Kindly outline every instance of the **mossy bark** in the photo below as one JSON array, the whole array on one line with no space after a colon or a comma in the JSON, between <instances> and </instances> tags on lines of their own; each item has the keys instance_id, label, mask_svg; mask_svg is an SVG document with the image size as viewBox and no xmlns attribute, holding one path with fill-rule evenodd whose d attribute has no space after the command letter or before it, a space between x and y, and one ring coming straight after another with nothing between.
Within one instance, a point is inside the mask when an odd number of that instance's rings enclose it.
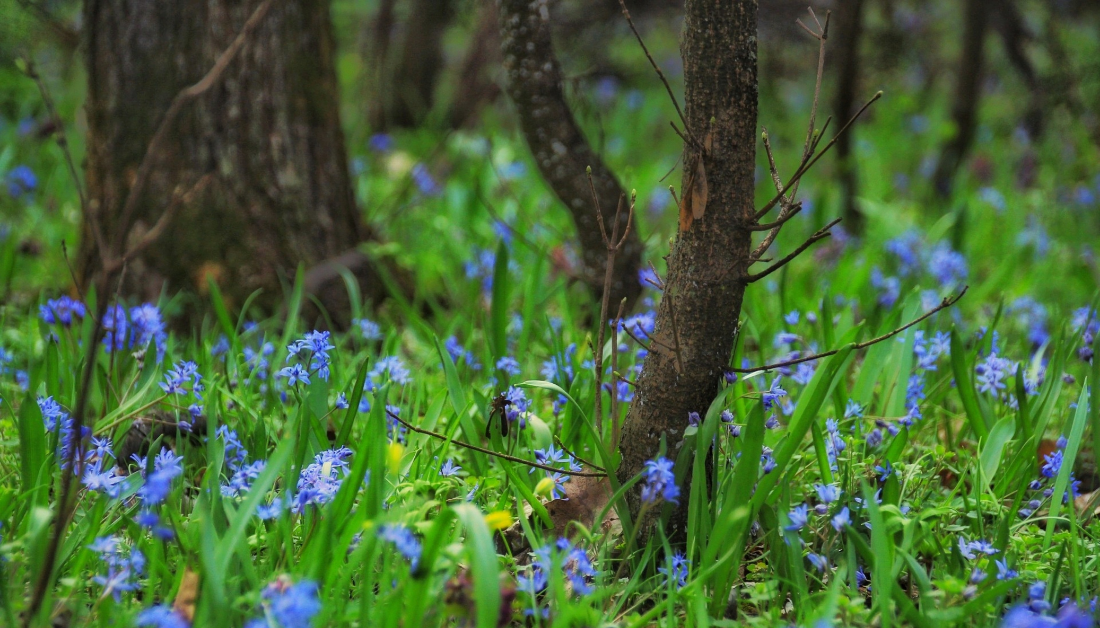
<instances>
[{"instance_id":1,"label":"mossy bark","mask_svg":"<svg viewBox=\"0 0 1100 628\"><path fill-rule=\"evenodd\" d=\"M211 89L186 106L170 131L170 142L157 158L147 187L128 225L120 214L148 145L176 93L204 77L261 1L212 1L86 0L84 11L88 84L87 110L88 128L87 186L106 241L134 242L158 220L176 189L190 187L202 176L213 172L213 182L176 216L165 234L126 267L122 289L125 294L153 300L164 290L205 291L207 278L214 279L228 299L238 307L256 288L265 291L259 303L271 305L281 298L281 280L292 279L299 262L309 267L347 251L370 235L360 220L352 192L339 113L329 3L323 0L278 0L222 77ZM79 262L86 283L103 271L89 221L85 220ZM374 288L368 285L363 292L370 297Z\"/></svg>"},{"instance_id":2,"label":"mossy bark","mask_svg":"<svg viewBox=\"0 0 1100 628\"><path fill-rule=\"evenodd\" d=\"M689 180L690 167L701 154L708 184L708 198L704 214L679 233L669 257L664 295L659 304L654 335L660 343L679 351L666 350L652 343L637 383L636 393L625 422L620 451L622 459L617 475L623 483L641 471L646 461L658 455L663 438L673 458L687 426L689 412L705 413L716 394L733 350L753 239L748 226L754 222L754 178L757 114L757 1L688 0L681 46L685 79L685 114L690 134L701 142L711 133L711 149L706 154L689 144L684 150L684 188ZM684 540L687 517L687 487L693 479L686 478L683 495L666 531L675 542ZM640 508L640 484L627 498L634 515Z\"/></svg>"},{"instance_id":3,"label":"mossy bark","mask_svg":"<svg viewBox=\"0 0 1100 628\"><path fill-rule=\"evenodd\" d=\"M629 195L594 151L577 124L566 102L562 87L562 72L552 46L548 3L543 0L498 0L501 40L506 89L515 106L523 133L541 174L556 195L567 207L575 224L582 254L584 277L597 301L602 295L607 256L607 250L601 235L586 170L591 166L593 183L607 230L611 235L620 198L624 204L620 219L619 234L626 228L628 213ZM637 272L642 268L643 245L634 227L616 258L610 300L612 312L623 297L628 298L628 307L642 294Z\"/></svg>"}]
</instances>

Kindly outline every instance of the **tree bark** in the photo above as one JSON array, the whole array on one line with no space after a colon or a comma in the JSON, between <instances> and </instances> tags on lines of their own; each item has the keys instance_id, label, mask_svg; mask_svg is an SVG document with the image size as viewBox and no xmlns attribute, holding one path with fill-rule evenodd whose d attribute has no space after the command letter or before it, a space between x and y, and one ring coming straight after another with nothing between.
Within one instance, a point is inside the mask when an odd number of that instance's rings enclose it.
<instances>
[{"instance_id":1,"label":"tree bark","mask_svg":"<svg viewBox=\"0 0 1100 628\"><path fill-rule=\"evenodd\" d=\"M1029 32L1018 6L1009 0L1005 0L998 11L991 11L992 26L1000 35L1009 61L1017 71L1029 94L1028 102L1024 117L1024 126L1033 141L1038 140L1042 134L1044 123L1044 99L1043 88L1037 70L1026 53L1025 44L1035 36Z\"/></svg>"},{"instance_id":2,"label":"tree bark","mask_svg":"<svg viewBox=\"0 0 1100 628\"><path fill-rule=\"evenodd\" d=\"M855 113L855 103L860 73L860 41L862 37L864 0L839 0L836 11L836 31L830 41L837 41L837 54L835 58L835 66L837 70L837 88L834 104L834 119L841 126ZM852 156L853 133L844 133L838 139L836 147L839 180L841 185L842 209L845 229L857 235L863 232L864 218L856 202L858 187L858 172L856 162Z\"/></svg>"},{"instance_id":3,"label":"tree bark","mask_svg":"<svg viewBox=\"0 0 1100 628\"><path fill-rule=\"evenodd\" d=\"M963 47L957 68L957 81L952 116L956 131L954 136L944 146L932 180L936 191L942 198L950 195L957 172L970 150L976 133L978 107L980 100L984 58L984 43L989 11L985 0L967 0L964 9Z\"/></svg>"},{"instance_id":4,"label":"tree bark","mask_svg":"<svg viewBox=\"0 0 1100 628\"><path fill-rule=\"evenodd\" d=\"M339 113L329 3L322 0L278 0L217 84L186 106L170 130L166 149L156 156L149 180L129 222L120 215L149 142L177 92L203 78L261 1L212 1L86 0L83 14L87 32L88 120L87 185L94 213L107 242L132 243L153 226L178 188L186 189L211 172L213 181L181 208L162 237L127 265L123 293L153 300L165 289L205 291L207 278L214 279L229 302L238 306L257 288L265 291L258 303L270 306L281 297L280 279L292 278L299 263L312 266L354 248L369 232L361 223L351 188ZM102 274L102 262L92 230L95 223L86 215L79 258L85 284ZM363 287L365 297L379 297L380 283Z\"/></svg>"},{"instance_id":5,"label":"tree bark","mask_svg":"<svg viewBox=\"0 0 1100 628\"><path fill-rule=\"evenodd\" d=\"M629 196L592 148L579 128L565 100L562 85L562 72L552 46L547 0L498 0L506 90L515 105L522 131L542 176L571 213L577 232L583 259L585 279L597 301L602 297L607 251L598 224L586 170L590 165L596 194L608 233L612 232L619 200L624 203L618 232L622 234L627 224ZM616 257L610 303L615 304L625 297L630 307L643 291L637 275L642 266L643 246L635 228Z\"/></svg>"},{"instance_id":6,"label":"tree bark","mask_svg":"<svg viewBox=\"0 0 1100 628\"><path fill-rule=\"evenodd\" d=\"M444 63L442 43L444 35L454 16L454 0L412 0L404 30L404 36L399 57L390 74L389 79L376 96L383 101L381 108L384 117L375 128L382 129L390 127L411 128L417 126L427 118L435 103L435 92Z\"/></svg>"},{"instance_id":7,"label":"tree bark","mask_svg":"<svg viewBox=\"0 0 1100 628\"><path fill-rule=\"evenodd\" d=\"M685 80L685 114L689 134L703 143L710 132L712 148L702 156L709 196L703 217L681 222L681 228L670 255L663 299L659 303L653 342L638 379L635 398L628 411L620 448L622 459L617 475L624 483L642 470L645 462L658 454L662 439L667 439L668 451L674 452L688 424L688 412L705 413L716 395L733 348L750 260L754 214L754 177L757 113L757 3L753 0L730 3L724 0L688 0L681 46ZM686 498L682 498L666 531L674 541L682 541L687 519ZM690 195L688 183L699 149L686 144L683 157L685 169L682 195ZM640 485L627 496L630 509L635 516L640 508ZM659 344L678 348L677 352L661 349Z\"/></svg>"}]
</instances>

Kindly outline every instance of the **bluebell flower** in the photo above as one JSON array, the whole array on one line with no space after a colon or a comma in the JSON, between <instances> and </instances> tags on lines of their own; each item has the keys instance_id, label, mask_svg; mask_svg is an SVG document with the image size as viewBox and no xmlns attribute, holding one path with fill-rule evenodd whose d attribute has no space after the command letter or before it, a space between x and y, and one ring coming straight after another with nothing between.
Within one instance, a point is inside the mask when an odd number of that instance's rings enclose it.
<instances>
[{"instance_id":1,"label":"bluebell flower","mask_svg":"<svg viewBox=\"0 0 1100 628\"><path fill-rule=\"evenodd\" d=\"M1044 462L1040 469L1042 476L1049 478L1054 478L1059 472L1061 468L1063 460L1063 451L1059 449L1051 453L1044 455Z\"/></svg>"},{"instance_id":2,"label":"bluebell flower","mask_svg":"<svg viewBox=\"0 0 1100 628\"><path fill-rule=\"evenodd\" d=\"M364 386L364 390L370 392L380 387L388 381L403 386L411 381L410 372L398 356L388 356L378 360L373 368L368 372L367 379Z\"/></svg>"},{"instance_id":3,"label":"bluebell flower","mask_svg":"<svg viewBox=\"0 0 1100 628\"><path fill-rule=\"evenodd\" d=\"M987 575L984 571L979 568L974 567L971 572L968 582L973 585L979 584L986 579Z\"/></svg>"},{"instance_id":4,"label":"bluebell flower","mask_svg":"<svg viewBox=\"0 0 1100 628\"><path fill-rule=\"evenodd\" d=\"M1014 365L1011 361L1000 357L993 351L984 360L976 365L975 370L977 374L976 380L979 385L979 392L991 392L996 395L997 391L1006 389L1005 379Z\"/></svg>"},{"instance_id":5,"label":"bluebell flower","mask_svg":"<svg viewBox=\"0 0 1100 628\"><path fill-rule=\"evenodd\" d=\"M364 340L371 341L381 340L383 337L379 324L366 318L357 318L352 321L353 325L358 327L361 335Z\"/></svg>"},{"instance_id":6,"label":"bluebell flower","mask_svg":"<svg viewBox=\"0 0 1100 628\"><path fill-rule=\"evenodd\" d=\"M658 275L651 268L643 268L638 271L638 276L639 284L645 289L652 289L661 290L663 285Z\"/></svg>"},{"instance_id":7,"label":"bluebell flower","mask_svg":"<svg viewBox=\"0 0 1100 628\"><path fill-rule=\"evenodd\" d=\"M831 520L832 527L838 532L842 531L847 526L851 524L849 508L845 505Z\"/></svg>"},{"instance_id":8,"label":"bluebell flower","mask_svg":"<svg viewBox=\"0 0 1100 628\"><path fill-rule=\"evenodd\" d=\"M840 498L841 491L835 484L828 484L824 485L820 484L814 484L814 488L820 501L825 504L829 504L834 502Z\"/></svg>"},{"instance_id":9,"label":"bluebell flower","mask_svg":"<svg viewBox=\"0 0 1100 628\"><path fill-rule=\"evenodd\" d=\"M154 343L157 351L157 363L162 361L166 350L167 334L166 328L159 309L150 302L130 309L130 320L132 328L132 346L141 347L147 346L150 342Z\"/></svg>"},{"instance_id":10,"label":"bluebell flower","mask_svg":"<svg viewBox=\"0 0 1100 628\"><path fill-rule=\"evenodd\" d=\"M999 552L990 542L980 539L979 539L969 543L969 547L975 551L983 554L991 556Z\"/></svg>"},{"instance_id":11,"label":"bluebell flower","mask_svg":"<svg viewBox=\"0 0 1100 628\"><path fill-rule=\"evenodd\" d=\"M410 561L411 567L415 570L418 566L422 550L421 543L409 529L400 524L385 524L379 528L379 537L393 544L399 553Z\"/></svg>"},{"instance_id":12,"label":"bluebell flower","mask_svg":"<svg viewBox=\"0 0 1100 628\"><path fill-rule=\"evenodd\" d=\"M444 477L449 477L456 476L461 469L461 467L455 464L452 459L448 459L443 463L439 474Z\"/></svg>"},{"instance_id":13,"label":"bluebell flower","mask_svg":"<svg viewBox=\"0 0 1100 628\"><path fill-rule=\"evenodd\" d=\"M442 189L432 176L430 171L427 166L422 163L418 163L412 169L410 174L414 182L421 193L426 196L435 196L442 193Z\"/></svg>"},{"instance_id":14,"label":"bluebell flower","mask_svg":"<svg viewBox=\"0 0 1100 628\"><path fill-rule=\"evenodd\" d=\"M968 270L965 256L951 249L950 245L945 242L941 242L932 249L928 259L928 271L939 282L942 287L954 287L960 285L968 277Z\"/></svg>"},{"instance_id":15,"label":"bluebell flower","mask_svg":"<svg viewBox=\"0 0 1100 628\"><path fill-rule=\"evenodd\" d=\"M120 601L122 592L133 591L139 588L137 580L144 572L145 560L144 555L136 548L130 549L128 553L124 552L117 538L112 536L98 538L88 547L100 557L107 565L106 574L93 576L93 581L103 587L103 595L111 594L116 601Z\"/></svg>"},{"instance_id":16,"label":"bluebell flower","mask_svg":"<svg viewBox=\"0 0 1100 628\"><path fill-rule=\"evenodd\" d=\"M349 402L345 393L341 392L337 396L334 404L334 408L340 410L349 408Z\"/></svg>"},{"instance_id":17,"label":"bluebell flower","mask_svg":"<svg viewBox=\"0 0 1100 628\"><path fill-rule=\"evenodd\" d=\"M1013 579L1018 577L1017 571L1009 568L1007 564L1007 559L1002 560L995 560L995 564L998 570L997 580L1002 580Z\"/></svg>"},{"instance_id":18,"label":"bluebell flower","mask_svg":"<svg viewBox=\"0 0 1100 628\"><path fill-rule=\"evenodd\" d=\"M140 627L167 628L190 628L191 624L167 605L156 605L142 611L135 619L135 625Z\"/></svg>"},{"instance_id":19,"label":"bluebell flower","mask_svg":"<svg viewBox=\"0 0 1100 628\"><path fill-rule=\"evenodd\" d=\"M892 308L900 296L900 282L897 277L888 276L884 276L877 267L872 270L871 281L872 285L878 293L877 301L883 308Z\"/></svg>"},{"instance_id":20,"label":"bluebell flower","mask_svg":"<svg viewBox=\"0 0 1100 628\"><path fill-rule=\"evenodd\" d=\"M552 356L547 360L543 362L540 372L545 380L562 384L567 390L574 376L573 359L576 349L575 343L570 343L562 354Z\"/></svg>"},{"instance_id":21,"label":"bluebell flower","mask_svg":"<svg viewBox=\"0 0 1100 628\"><path fill-rule=\"evenodd\" d=\"M504 356L498 360L495 366L496 369L510 376L518 376L521 372L520 366L517 360L510 356Z\"/></svg>"},{"instance_id":22,"label":"bluebell flower","mask_svg":"<svg viewBox=\"0 0 1100 628\"><path fill-rule=\"evenodd\" d=\"M792 310L784 316L784 321L789 325L794 326L799 322L800 314L798 310Z\"/></svg>"},{"instance_id":23,"label":"bluebell flower","mask_svg":"<svg viewBox=\"0 0 1100 628\"><path fill-rule=\"evenodd\" d=\"M125 308L120 305L116 304L107 307L102 319L102 325L104 332L103 342L108 352L124 350L128 345L129 333L129 325Z\"/></svg>"},{"instance_id":24,"label":"bluebell flower","mask_svg":"<svg viewBox=\"0 0 1100 628\"><path fill-rule=\"evenodd\" d=\"M390 152L395 146L395 142L392 136L386 133L374 133L368 140L368 147L374 151L384 153Z\"/></svg>"},{"instance_id":25,"label":"bluebell flower","mask_svg":"<svg viewBox=\"0 0 1100 628\"><path fill-rule=\"evenodd\" d=\"M791 523L783 528L786 530L793 532L801 530L807 523L808 519L808 507L804 504L800 504L791 510L788 515Z\"/></svg>"},{"instance_id":26,"label":"bluebell flower","mask_svg":"<svg viewBox=\"0 0 1100 628\"><path fill-rule=\"evenodd\" d=\"M14 199L18 199L32 192L36 189L38 182L37 178L33 171L30 167L21 164L16 166L9 171L5 178L8 194Z\"/></svg>"},{"instance_id":27,"label":"bluebell flower","mask_svg":"<svg viewBox=\"0 0 1100 628\"><path fill-rule=\"evenodd\" d=\"M113 465L104 470L102 468L102 460L97 460L95 463L86 465L84 471L82 482L87 489L91 491L100 491L112 498L118 498L121 494L122 487L118 485L125 481L125 477L117 475L115 467Z\"/></svg>"},{"instance_id":28,"label":"bluebell flower","mask_svg":"<svg viewBox=\"0 0 1100 628\"><path fill-rule=\"evenodd\" d=\"M1050 603L1046 601L1046 582L1041 580L1035 582L1029 586L1028 591L1029 603L1028 608L1034 612L1041 613L1048 611L1051 607Z\"/></svg>"},{"instance_id":29,"label":"bluebell flower","mask_svg":"<svg viewBox=\"0 0 1100 628\"><path fill-rule=\"evenodd\" d=\"M761 454L762 473L766 475L772 472L777 467L777 463L773 455L770 452Z\"/></svg>"},{"instance_id":30,"label":"bluebell flower","mask_svg":"<svg viewBox=\"0 0 1100 628\"><path fill-rule=\"evenodd\" d=\"M769 389L763 392L762 397L763 407L765 411L770 410L779 398L787 396L787 392L779 386L780 377L776 376L772 381Z\"/></svg>"},{"instance_id":31,"label":"bluebell flower","mask_svg":"<svg viewBox=\"0 0 1100 628\"><path fill-rule=\"evenodd\" d=\"M302 470L297 483L297 495L293 509L295 513L301 513L307 505L322 505L334 499L344 479L350 472L350 467L347 461L353 453L349 448L344 448L326 450L317 454L312 463Z\"/></svg>"},{"instance_id":32,"label":"bluebell flower","mask_svg":"<svg viewBox=\"0 0 1100 628\"><path fill-rule=\"evenodd\" d=\"M506 419L510 422L515 422L519 419L519 424L521 428L525 427L526 423L522 418L528 411L530 407L530 400L528 399L524 390L515 386L511 386L505 393L506 405L505 413Z\"/></svg>"},{"instance_id":33,"label":"bluebell flower","mask_svg":"<svg viewBox=\"0 0 1100 628\"><path fill-rule=\"evenodd\" d=\"M820 572L826 571L829 567L829 561L827 557L812 552L808 552L807 558L812 565Z\"/></svg>"},{"instance_id":34,"label":"bluebell flower","mask_svg":"<svg viewBox=\"0 0 1100 628\"><path fill-rule=\"evenodd\" d=\"M867 446L872 449L878 447L883 441L883 435L880 429L877 427L867 434L865 438Z\"/></svg>"},{"instance_id":35,"label":"bluebell flower","mask_svg":"<svg viewBox=\"0 0 1100 628\"><path fill-rule=\"evenodd\" d=\"M49 325L57 324L63 327L70 327L76 318L83 318L87 314L85 305L81 302L73 299L65 294L57 299L48 300L45 304L39 306L40 318L43 322Z\"/></svg>"},{"instance_id":36,"label":"bluebell flower","mask_svg":"<svg viewBox=\"0 0 1100 628\"><path fill-rule=\"evenodd\" d=\"M534 450L535 461L545 466L551 466L565 461L570 458L562 450L558 449L552 444L545 449L538 449ZM534 473L535 467L529 468L529 474Z\"/></svg>"},{"instance_id":37,"label":"bluebell flower","mask_svg":"<svg viewBox=\"0 0 1100 628\"><path fill-rule=\"evenodd\" d=\"M694 411L688 413L688 427L696 427L700 426L701 422L701 418L698 412L692 412Z\"/></svg>"},{"instance_id":38,"label":"bluebell flower","mask_svg":"<svg viewBox=\"0 0 1100 628\"><path fill-rule=\"evenodd\" d=\"M268 610L270 618L274 619L278 628L310 628L313 618L321 609L317 583L307 580L292 585L287 577L281 577L266 586L261 595L264 607ZM266 620L255 620L247 624L247 628L255 628L261 626L271 626Z\"/></svg>"},{"instance_id":39,"label":"bluebell flower","mask_svg":"<svg viewBox=\"0 0 1100 628\"><path fill-rule=\"evenodd\" d=\"M222 333L210 350L211 357L219 357L227 354L230 349L229 339Z\"/></svg>"},{"instance_id":40,"label":"bluebell flower","mask_svg":"<svg viewBox=\"0 0 1100 628\"><path fill-rule=\"evenodd\" d=\"M291 387L295 386L300 382L307 385L310 383L310 377L308 372L303 368L301 364L295 364L291 366L282 368L277 374L278 377L282 377L287 379L287 385Z\"/></svg>"},{"instance_id":41,"label":"bluebell flower","mask_svg":"<svg viewBox=\"0 0 1100 628\"><path fill-rule=\"evenodd\" d=\"M666 580L666 586L670 584L674 585L677 589L682 588L686 585L689 571L690 562L682 552L676 551L670 558L667 566L658 568L658 572L664 575Z\"/></svg>"},{"instance_id":42,"label":"bluebell flower","mask_svg":"<svg viewBox=\"0 0 1100 628\"><path fill-rule=\"evenodd\" d=\"M667 458L659 457L645 462L644 477L645 483L642 490L641 497L644 503L655 504L662 500L668 502L677 503L680 492L676 484L673 472L673 462Z\"/></svg>"}]
</instances>

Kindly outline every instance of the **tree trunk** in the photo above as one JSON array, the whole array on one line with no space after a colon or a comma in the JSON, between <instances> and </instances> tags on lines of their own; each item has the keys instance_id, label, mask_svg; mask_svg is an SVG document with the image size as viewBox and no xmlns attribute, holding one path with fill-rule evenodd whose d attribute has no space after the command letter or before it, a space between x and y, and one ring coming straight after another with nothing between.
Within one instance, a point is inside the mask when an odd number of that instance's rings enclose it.
<instances>
[{"instance_id":1,"label":"tree trunk","mask_svg":"<svg viewBox=\"0 0 1100 628\"><path fill-rule=\"evenodd\" d=\"M956 174L972 145L976 133L977 117L983 74L984 43L989 13L985 0L967 0L965 6L963 41L962 53L957 68L957 81L952 116L956 131L954 136L944 145L933 179L935 190L942 197L950 196Z\"/></svg>"},{"instance_id":2,"label":"tree trunk","mask_svg":"<svg viewBox=\"0 0 1100 628\"><path fill-rule=\"evenodd\" d=\"M860 73L860 44L863 28L863 0L839 0L836 12L836 30L830 40L837 42L837 54L835 58L835 66L837 70L837 90L834 103L834 119L841 126L855 113L855 103ZM863 232L864 218L856 202L858 187L858 173L856 161L852 156L853 133L844 133L839 137L836 147L839 179L841 184L842 208L845 229L857 235Z\"/></svg>"},{"instance_id":3,"label":"tree trunk","mask_svg":"<svg viewBox=\"0 0 1100 628\"><path fill-rule=\"evenodd\" d=\"M624 482L641 471L645 462L658 454L662 438L667 440L669 451L674 453L688 423L688 412L705 413L718 392L719 383L730 359L744 293L752 243L750 226L754 221L754 175L757 114L757 3L753 0L730 3L724 0L688 0L681 49L684 64L686 113L688 132L702 143L711 134L711 150L703 157L708 191L703 217L690 220L681 219L681 229L670 254L664 294L658 309L653 342L637 382L636 394L626 419L620 448L622 459L617 476ZM686 496L671 518L667 532L674 541L682 541L687 519ZM681 195L690 195L688 182L699 150L686 144L683 157L686 167ZM640 485L627 496L630 509L636 516L640 507ZM679 348L678 352L660 349L660 344Z\"/></svg>"},{"instance_id":4,"label":"tree trunk","mask_svg":"<svg viewBox=\"0 0 1100 628\"><path fill-rule=\"evenodd\" d=\"M617 206L621 199L624 205L621 215L619 234L625 229L629 196L584 137L566 103L562 87L562 72L552 47L548 6L545 0L498 0L506 89L515 106L523 133L542 176L571 213L580 242L586 281L598 301L602 294L607 252L598 224L586 170L590 166L597 197L608 233L612 232ZM622 298L628 298L628 308L642 292L637 272L641 269L643 245L634 228L616 258L610 302L613 310Z\"/></svg>"},{"instance_id":5,"label":"tree trunk","mask_svg":"<svg viewBox=\"0 0 1100 628\"><path fill-rule=\"evenodd\" d=\"M1000 34L1009 61L1017 71L1029 94L1028 102L1024 117L1024 126L1033 141L1037 141L1042 134L1044 123L1044 97L1043 88L1037 70L1026 53L1025 44L1035 36L1029 31L1017 5L1009 0L1005 0L998 11L992 11L990 16L993 28Z\"/></svg>"},{"instance_id":6,"label":"tree trunk","mask_svg":"<svg viewBox=\"0 0 1100 628\"><path fill-rule=\"evenodd\" d=\"M500 51L496 5L490 2L484 2L478 9L473 39L470 43L460 69L449 109L449 122L451 128L474 127L478 117L478 113L485 105L494 101L500 95L500 88L492 74L500 64Z\"/></svg>"},{"instance_id":7,"label":"tree trunk","mask_svg":"<svg viewBox=\"0 0 1100 628\"><path fill-rule=\"evenodd\" d=\"M377 96L384 100L385 119L382 128L393 126L401 128L415 127L426 119L433 107L436 87L444 64L442 44L444 34L454 15L454 0L412 0L406 25L400 55L388 81Z\"/></svg>"},{"instance_id":8,"label":"tree trunk","mask_svg":"<svg viewBox=\"0 0 1100 628\"><path fill-rule=\"evenodd\" d=\"M280 279L292 278L299 262L311 266L350 250L369 233L361 223L352 192L339 116L329 3L321 0L278 0L217 84L186 106L170 130L166 148L157 157L147 185L127 225L120 214L149 142L177 92L203 78L261 1L213 1L86 0L83 16L87 32L88 120L87 186L105 241L124 244L138 239L155 224L178 186L187 189L204 175L213 174L211 183L177 214L162 237L127 265L122 292L153 300L164 290L205 290L208 277L214 279L230 302L239 306L255 289L265 289L259 304L273 305L281 296ZM79 258L86 284L103 272L92 221L86 216ZM377 296L378 282L363 289L365 297Z\"/></svg>"}]
</instances>

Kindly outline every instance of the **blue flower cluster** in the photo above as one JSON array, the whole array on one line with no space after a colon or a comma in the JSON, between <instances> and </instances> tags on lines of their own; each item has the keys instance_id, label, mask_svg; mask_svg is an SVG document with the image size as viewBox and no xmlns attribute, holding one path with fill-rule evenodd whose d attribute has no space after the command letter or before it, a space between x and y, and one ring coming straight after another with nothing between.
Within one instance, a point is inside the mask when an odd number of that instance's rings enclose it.
<instances>
[{"instance_id":1,"label":"blue flower cluster","mask_svg":"<svg viewBox=\"0 0 1100 628\"><path fill-rule=\"evenodd\" d=\"M673 462L664 456L645 462L644 477L644 483L641 494L642 501L649 504L656 504L662 501L674 503L678 503L679 492L673 472Z\"/></svg>"},{"instance_id":2,"label":"blue flower cluster","mask_svg":"<svg viewBox=\"0 0 1100 628\"><path fill-rule=\"evenodd\" d=\"M102 326L105 331L103 341L105 348L109 352L146 348L151 342L155 344L158 363L162 361L166 350L167 330L160 311L154 304L146 303L127 310L122 305L116 304L108 307L102 318Z\"/></svg>"},{"instance_id":3,"label":"blue flower cluster","mask_svg":"<svg viewBox=\"0 0 1100 628\"><path fill-rule=\"evenodd\" d=\"M317 583L306 579L295 584L286 576L281 576L265 587L261 595L264 616L250 621L246 624L246 628L310 628L313 618L322 608L318 593L319 588Z\"/></svg>"},{"instance_id":4,"label":"blue flower cluster","mask_svg":"<svg viewBox=\"0 0 1100 628\"><path fill-rule=\"evenodd\" d=\"M559 570L563 573L575 594L583 596L589 595L593 590L591 583L597 574L583 548L575 546L565 538L560 538L554 542L532 552L533 558L528 575L517 575L517 588L533 597L545 590L549 583L549 574Z\"/></svg>"},{"instance_id":5,"label":"blue flower cluster","mask_svg":"<svg viewBox=\"0 0 1100 628\"><path fill-rule=\"evenodd\" d=\"M144 572L146 560L143 554L136 548L125 550L115 536L98 537L89 547L95 553L106 563L107 569L105 574L93 576L93 581L103 587L103 596L111 594L116 601L120 601L122 592L138 590L139 586L137 580Z\"/></svg>"},{"instance_id":6,"label":"blue flower cluster","mask_svg":"<svg viewBox=\"0 0 1100 628\"><path fill-rule=\"evenodd\" d=\"M413 532L401 524L386 524L379 527L378 536L383 540L393 544L396 550L409 561L411 569L416 570L419 566L422 550L422 545Z\"/></svg>"}]
</instances>

